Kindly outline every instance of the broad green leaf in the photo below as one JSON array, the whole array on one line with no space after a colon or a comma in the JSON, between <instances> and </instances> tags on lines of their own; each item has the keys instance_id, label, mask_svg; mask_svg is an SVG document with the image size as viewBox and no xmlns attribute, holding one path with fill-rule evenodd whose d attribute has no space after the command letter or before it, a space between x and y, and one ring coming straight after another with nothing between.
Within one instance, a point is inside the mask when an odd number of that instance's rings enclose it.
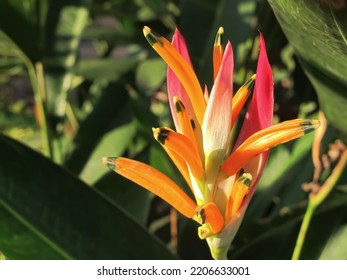
<instances>
[{"instance_id":1,"label":"broad green leaf","mask_svg":"<svg viewBox=\"0 0 347 280\"><path fill-rule=\"evenodd\" d=\"M145 229L135 222L114 203L108 199L98 191L85 184L65 170L38 154L19 143L4 136L0 135L0 222L1 226L0 237L0 251L10 259L156 259L170 259L174 256L155 238L148 233Z\"/></svg>"},{"instance_id":2,"label":"broad green leaf","mask_svg":"<svg viewBox=\"0 0 347 280\"><path fill-rule=\"evenodd\" d=\"M129 123L131 120L129 115L128 96L123 84L118 82L116 83L111 83L104 89L100 98L94 108L92 112L82 123L71 147L69 147L69 153L65 163L66 167L76 174L80 174L91 155L93 151L98 145L104 134L125 123Z\"/></svg>"},{"instance_id":3,"label":"broad green leaf","mask_svg":"<svg viewBox=\"0 0 347 280\"><path fill-rule=\"evenodd\" d=\"M131 142L133 137L135 136L136 129L134 123L129 123L118 127L107 133L103 136L98 145L93 151L87 163L81 173L80 178L89 184L92 185L99 179L108 172L107 167L102 164L101 161L102 157L107 156L121 156L125 151Z\"/></svg>"},{"instance_id":4,"label":"broad green leaf","mask_svg":"<svg viewBox=\"0 0 347 280\"><path fill-rule=\"evenodd\" d=\"M338 1L307 1L295 0L291 1L281 0L268 0L281 26L289 41L294 48L305 71L316 91L318 95L321 108L325 113L327 118L346 140L347 138L347 98L347 83L346 79L347 73L347 7L342 0L340 6Z\"/></svg>"},{"instance_id":5,"label":"broad green leaf","mask_svg":"<svg viewBox=\"0 0 347 280\"><path fill-rule=\"evenodd\" d=\"M2 254L4 253L0 252L0 260L6 260L6 256Z\"/></svg>"},{"instance_id":6,"label":"broad green leaf","mask_svg":"<svg viewBox=\"0 0 347 280\"><path fill-rule=\"evenodd\" d=\"M347 258L347 225L345 224L340 227L333 233L331 237L326 244L321 254L320 259L327 260L346 260Z\"/></svg>"},{"instance_id":7,"label":"broad green leaf","mask_svg":"<svg viewBox=\"0 0 347 280\"><path fill-rule=\"evenodd\" d=\"M136 57L114 58L96 59L98 58L92 59L86 59L79 62L75 70L75 74L83 76L87 80L99 79L103 79L112 81L116 81L120 76L133 68L141 57L144 58L141 54Z\"/></svg>"},{"instance_id":8,"label":"broad green leaf","mask_svg":"<svg viewBox=\"0 0 347 280\"><path fill-rule=\"evenodd\" d=\"M152 93L153 91L158 89L163 83L166 77L166 63L160 58L155 58L153 59L148 59L140 63L136 70L136 83L140 90L144 92L148 92Z\"/></svg>"},{"instance_id":9,"label":"broad green leaf","mask_svg":"<svg viewBox=\"0 0 347 280\"><path fill-rule=\"evenodd\" d=\"M148 224L148 216L150 211L153 194L144 189L123 177L117 174L110 170L109 169L107 174L94 184L94 187L104 194L132 216L139 223L144 226Z\"/></svg>"}]
</instances>

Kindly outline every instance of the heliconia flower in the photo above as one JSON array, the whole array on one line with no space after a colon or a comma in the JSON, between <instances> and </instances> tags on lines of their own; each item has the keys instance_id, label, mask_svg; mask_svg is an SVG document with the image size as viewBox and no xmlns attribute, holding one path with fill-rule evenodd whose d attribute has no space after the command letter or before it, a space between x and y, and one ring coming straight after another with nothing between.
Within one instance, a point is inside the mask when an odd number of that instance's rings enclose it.
<instances>
[{"instance_id":1,"label":"heliconia flower","mask_svg":"<svg viewBox=\"0 0 347 280\"><path fill-rule=\"evenodd\" d=\"M273 84L272 73L267 56L263 37L260 33L259 57L256 72L233 96L233 55L232 46L229 41L224 48L221 42L223 27L218 30L213 50L214 85L209 93L206 88L203 90L192 67L185 41L177 29L171 43L161 36L144 27L144 34L151 45L168 65L167 79L169 103L176 131L166 127L153 128L153 135L162 146L184 177L194 196L194 200L169 178L149 165L130 159L119 157L104 157L103 162L114 171L140 185L163 199L175 208L183 215L200 223L198 234L201 239L206 239L214 259L226 259L229 247L239 227L262 174L268 158L270 148L300 137L317 128L319 124L317 120L297 119L273 125ZM251 98L240 130L238 134L234 125L248 98Z\"/></svg>"}]
</instances>

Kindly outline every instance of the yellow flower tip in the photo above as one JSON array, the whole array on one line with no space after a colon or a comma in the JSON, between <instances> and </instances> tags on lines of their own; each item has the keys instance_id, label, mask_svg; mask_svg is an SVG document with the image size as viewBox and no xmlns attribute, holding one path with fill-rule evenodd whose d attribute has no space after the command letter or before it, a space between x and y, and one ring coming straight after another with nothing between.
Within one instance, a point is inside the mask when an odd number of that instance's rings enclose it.
<instances>
[{"instance_id":1,"label":"yellow flower tip","mask_svg":"<svg viewBox=\"0 0 347 280\"><path fill-rule=\"evenodd\" d=\"M168 138L171 131L171 130L164 128L152 128L153 135L154 137L160 144L165 145L165 140Z\"/></svg>"},{"instance_id":2,"label":"yellow flower tip","mask_svg":"<svg viewBox=\"0 0 347 280\"><path fill-rule=\"evenodd\" d=\"M103 157L102 159L102 163L112 170L115 170L116 166L115 161L117 158L118 157Z\"/></svg>"},{"instance_id":3,"label":"yellow flower tip","mask_svg":"<svg viewBox=\"0 0 347 280\"><path fill-rule=\"evenodd\" d=\"M251 184L252 180L252 175L249 173L243 173L238 179L237 181L243 185L249 188Z\"/></svg>"},{"instance_id":4,"label":"yellow flower tip","mask_svg":"<svg viewBox=\"0 0 347 280\"><path fill-rule=\"evenodd\" d=\"M159 134L160 130L160 128L156 128L152 127L152 132L155 139L157 139L157 135Z\"/></svg>"},{"instance_id":5,"label":"yellow flower tip","mask_svg":"<svg viewBox=\"0 0 347 280\"><path fill-rule=\"evenodd\" d=\"M208 203L198 206L195 211L195 215L199 223L202 224L202 227L199 227L199 232L198 232L200 239L204 239L210 236L218 233L223 229L224 225L224 219L218 208L216 204L212 202L208 202Z\"/></svg>"},{"instance_id":6,"label":"yellow flower tip","mask_svg":"<svg viewBox=\"0 0 347 280\"><path fill-rule=\"evenodd\" d=\"M224 33L224 28L222 27L221 26L218 30L217 34L216 35L214 45L217 46L221 46L222 42L222 36Z\"/></svg>"},{"instance_id":7,"label":"yellow flower tip","mask_svg":"<svg viewBox=\"0 0 347 280\"><path fill-rule=\"evenodd\" d=\"M161 36L153 32L149 27L145 26L144 25L143 32L143 33L145 37L152 47L156 42L162 46L163 44L163 43L160 39Z\"/></svg>"},{"instance_id":8,"label":"yellow flower tip","mask_svg":"<svg viewBox=\"0 0 347 280\"><path fill-rule=\"evenodd\" d=\"M249 90L253 88L255 82L256 76L256 74L253 74L250 78L244 85L244 87L245 87Z\"/></svg>"},{"instance_id":9,"label":"yellow flower tip","mask_svg":"<svg viewBox=\"0 0 347 280\"><path fill-rule=\"evenodd\" d=\"M149 34L151 33L151 28L147 27L149 26L144 26L143 31L145 37Z\"/></svg>"},{"instance_id":10,"label":"yellow flower tip","mask_svg":"<svg viewBox=\"0 0 347 280\"><path fill-rule=\"evenodd\" d=\"M198 235L201 240L203 240L215 234L213 233L209 224L205 224L205 225L199 227L198 230Z\"/></svg>"}]
</instances>

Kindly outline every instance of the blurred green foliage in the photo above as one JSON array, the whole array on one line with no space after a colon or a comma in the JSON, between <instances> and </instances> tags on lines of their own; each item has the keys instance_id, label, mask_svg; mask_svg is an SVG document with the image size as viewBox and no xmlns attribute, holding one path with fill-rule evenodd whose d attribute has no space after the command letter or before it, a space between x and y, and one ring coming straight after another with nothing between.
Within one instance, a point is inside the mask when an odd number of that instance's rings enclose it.
<instances>
[{"instance_id":1,"label":"blurred green foliage","mask_svg":"<svg viewBox=\"0 0 347 280\"><path fill-rule=\"evenodd\" d=\"M186 190L185 183L166 155L152 137L151 127L172 124L167 102L165 82L166 66L148 44L141 31L145 24L169 39L177 26L186 39L194 67L201 82L212 88L212 46L218 27L223 26L225 30L224 39L232 41L235 57L235 88L239 87L249 75L255 72L257 58L259 30L263 33L275 81L275 116L281 121L298 117L316 118L319 109L324 111L329 122L329 128L322 142L322 151L327 152L330 143L339 137L346 142L347 128L347 14L346 1L313 1L199 0L75 0L71 1L35 0L1 0L0 5L0 156L0 258L21 259L210 259L206 243L197 238L197 225L192 221L178 217L177 247L169 230L176 222L170 218L170 206L132 183L109 171L101 162L101 156L126 156L148 163L167 174ZM311 157L313 134L294 142L273 149L265 172L228 256L236 259L290 259L307 202L307 193L302 190L301 185L312 180L314 169ZM347 191L346 176L342 176L334 190L315 215L302 251L302 259L347 259Z\"/></svg>"}]
</instances>

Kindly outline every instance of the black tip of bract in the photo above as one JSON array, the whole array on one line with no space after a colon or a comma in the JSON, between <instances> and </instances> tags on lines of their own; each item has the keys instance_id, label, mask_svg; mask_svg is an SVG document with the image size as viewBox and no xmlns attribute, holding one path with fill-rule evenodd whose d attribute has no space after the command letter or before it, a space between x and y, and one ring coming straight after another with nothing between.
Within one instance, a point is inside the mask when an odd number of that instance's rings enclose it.
<instances>
[{"instance_id":1,"label":"black tip of bract","mask_svg":"<svg viewBox=\"0 0 347 280\"><path fill-rule=\"evenodd\" d=\"M164 145L166 140L169 136L170 131L166 129L161 128L160 130L160 134L159 132L157 139L160 143Z\"/></svg>"},{"instance_id":2,"label":"black tip of bract","mask_svg":"<svg viewBox=\"0 0 347 280\"><path fill-rule=\"evenodd\" d=\"M311 126L309 127L305 127L304 130L304 134L307 134L314 131L315 129L316 128Z\"/></svg>"},{"instance_id":3,"label":"black tip of bract","mask_svg":"<svg viewBox=\"0 0 347 280\"><path fill-rule=\"evenodd\" d=\"M115 169L115 166L116 168L114 161L115 163L115 159L118 157L103 157L102 160L103 164L104 164L109 168L113 170Z\"/></svg>"},{"instance_id":4,"label":"black tip of bract","mask_svg":"<svg viewBox=\"0 0 347 280\"><path fill-rule=\"evenodd\" d=\"M252 76L253 77L249 79L244 85L244 88L245 86L248 90L252 90L254 86L255 82L255 78Z\"/></svg>"}]
</instances>

